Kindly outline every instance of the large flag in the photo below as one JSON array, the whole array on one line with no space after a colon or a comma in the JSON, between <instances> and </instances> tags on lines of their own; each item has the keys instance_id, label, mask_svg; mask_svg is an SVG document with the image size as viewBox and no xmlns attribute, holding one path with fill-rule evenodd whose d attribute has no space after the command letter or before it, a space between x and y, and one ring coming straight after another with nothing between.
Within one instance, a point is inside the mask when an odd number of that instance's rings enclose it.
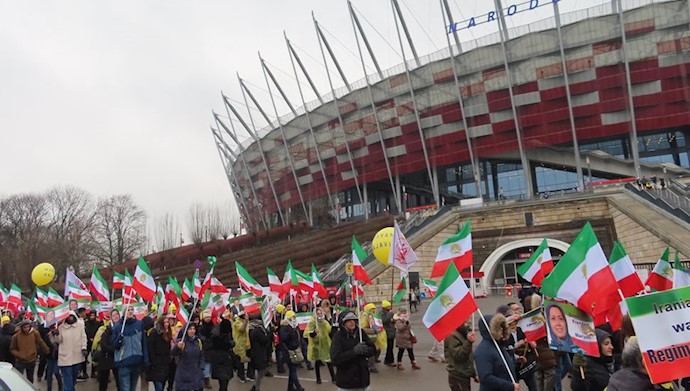
<instances>
[{"instance_id":1,"label":"large flag","mask_svg":"<svg viewBox=\"0 0 690 391\"><path fill-rule=\"evenodd\" d=\"M587 222L549 276L543 280L541 292L547 296L568 301L587 313L597 315L607 311L611 307L618 304L621 300L618 290L618 285L601 246L589 222Z\"/></svg>"},{"instance_id":2,"label":"large flag","mask_svg":"<svg viewBox=\"0 0 690 391\"><path fill-rule=\"evenodd\" d=\"M68 298L83 302L87 302L90 303L92 299L91 293L87 290L79 287L74 284L75 283L69 282L69 294Z\"/></svg>"},{"instance_id":3,"label":"large flag","mask_svg":"<svg viewBox=\"0 0 690 391\"><path fill-rule=\"evenodd\" d=\"M313 290L314 294L321 298L328 298L328 293L320 277L318 272L313 263L312 264L311 277L313 285Z\"/></svg>"},{"instance_id":4,"label":"large flag","mask_svg":"<svg viewBox=\"0 0 690 391\"><path fill-rule=\"evenodd\" d=\"M363 261L367 258L367 254L362 248L354 236L353 235L352 242L352 256L353 270L354 280L360 281L364 284L371 284L371 281L362 264Z\"/></svg>"},{"instance_id":5,"label":"large flag","mask_svg":"<svg viewBox=\"0 0 690 391\"><path fill-rule=\"evenodd\" d=\"M240 262L235 262L236 270L240 286L244 291L251 292L256 295L260 297L263 293L263 287L238 263Z\"/></svg>"},{"instance_id":6,"label":"large flag","mask_svg":"<svg viewBox=\"0 0 690 391\"><path fill-rule=\"evenodd\" d=\"M682 266L679 256L679 252L676 250L673 269L673 288L678 288L688 286L690 286L690 276L685 270Z\"/></svg>"},{"instance_id":7,"label":"large flag","mask_svg":"<svg viewBox=\"0 0 690 391\"><path fill-rule=\"evenodd\" d=\"M6 300L7 307L16 311L18 311L21 306L22 308L22 301L21 290L18 286L13 283L8 293Z\"/></svg>"},{"instance_id":8,"label":"large flag","mask_svg":"<svg viewBox=\"0 0 690 391\"><path fill-rule=\"evenodd\" d=\"M419 260L416 254L401 231L396 221L394 224L394 234L389 255L388 264L396 267L406 273L409 271L409 267L418 262Z\"/></svg>"},{"instance_id":9,"label":"large flag","mask_svg":"<svg viewBox=\"0 0 690 391\"><path fill-rule=\"evenodd\" d=\"M204 292L211 287L213 274L215 265L217 258L209 255L208 260L209 264L209 268L202 284L202 285L200 293L202 296Z\"/></svg>"},{"instance_id":10,"label":"large flag","mask_svg":"<svg viewBox=\"0 0 690 391\"><path fill-rule=\"evenodd\" d=\"M291 261L292 260L288 260L288 264L286 268L284 276L282 282L283 292L286 294L290 293L292 289L292 283L294 271Z\"/></svg>"},{"instance_id":11,"label":"large flag","mask_svg":"<svg viewBox=\"0 0 690 391\"><path fill-rule=\"evenodd\" d=\"M448 238L439 248L432 270L430 278L442 277L450 262L455 263L457 269L462 270L471 266L473 261L471 230L471 222L467 221L461 230L456 234Z\"/></svg>"},{"instance_id":12,"label":"large flag","mask_svg":"<svg viewBox=\"0 0 690 391\"><path fill-rule=\"evenodd\" d=\"M125 277L124 275L114 271L113 276L113 286L112 284L113 289L123 289L124 287L125 281Z\"/></svg>"},{"instance_id":13,"label":"large flag","mask_svg":"<svg viewBox=\"0 0 690 391\"><path fill-rule=\"evenodd\" d=\"M282 283L276 274L267 266L267 274L269 286L269 291L276 293L279 297L284 296L284 291Z\"/></svg>"},{"instance_id":14,"label":"large flag","mask_svg":"<svg viewBox=\"0 0 690 391\"><path fill-rule=\"evenodd\" d=\"M182 290L179 283L175 277L169 276L168 280L168 284L166 286L165 295L168 303L174 303L176 307L178 307L182 293Z\"/></svg>"},{"instance_id":15,"label":"large flag","mask_svg":"<svg viewBox=\"0 0 690 391\"><path fill-rule=\"evenodd\" d=\"M67 268L66 273L64 296L69 298L70 287L70 283L74 284L78 288L85 290L88 290L86 285L78 278L71 268Z\"/></svg>"},{"instance_id":16,"label":"large flag","mask_svg":"<svg viewBox=\"0 0 690 391\"><path fill-rule=\"evenodd\" d=\"M478 308L476 302L472 297L466 284L454 264L450 263L442 279L437 293L435 297L431 302L423 318L423 322L437 341L442 341L469 318Z\"/></svg>"},{"instance_id":17,"label":"large flag","mask_svg":"<svg viewBox=\"0 0 690 391\"><path fill-rule=\"evenodd\" d=\"M314 289L314 284L312 280L311 276L296 269L293 269L293 278L292 283L293 287L296 286L299 290L312 293Z\"/></svg>"},{"instance_id":18,"label":"large flag","mask_svg":"<svg viewBox=\"0 0 690 391\"><path fill-rule=\"evenodd\" d=\"M624 296L625 297L630 297L635 295L639 292L644 290L644 286L631 261L620 241L615 241L613 249L609 261L613 273Z\"/></svg>"},{"instance_id":19,"label":"large flag","mask_svg":"<svg viewBox=\"0 0 690 391\"><path fill-rule=\"evenodd\" d=\"M143 257L140 257L133 277L133 288L142 298L148 302L152 302L156 291L156 283L150 270Z\"/></svg>"},{"instance_id":20,"label":"large flag","mask_svg":"<svg viewBox=\"0 0 690 391\"><path fill-rule=\"evenodd\" d=\"M108 289L107 283L98 270L94 265L89 285L89 291L94 294L98 301L110 301L110 293Z\"/></svg>"},{"instance_id":21,"label":"large flag","mask_svg":"<svg viewBox=\"0 0 690 391\"><path fill-rule=\"evenodd\" d=\"M210 291L213 293L222 294L229 293L229 290L214 276L212 276L211 280Z\"/></svg>"},{"instance_id":22,"label":"large flag","mask_svg":"<svg viewBox=\"0 0 690 391\"><path fill-rule=\"evenodd\" d=\"M667 247L650 274L644 284L657 291L665 291L673 288L673 284L674 274L673 269L669 261L669 248Z\"/></svg>"},{"instance_id":23,"label":"large flag","mask_svg":"<svg viewBox=\"0 0 690 391\"><path fill-rule=\"evenodd\" d=\"M185 302L191 298L193 297L194 292L194 288L192 282L189 281L191 280L186 279L185 280L182 287L181 294L182 301Z\"/></svg>"},{"instance_id":24,"label":"large flag","mask_svg":"<svg viewBox=\"0 0 690 391\"><path fill-rule=\"evenodd\" d=\"M48 301L48 307L55 307L64 303L64 299L61 297L59 293L55 291L51 286L48 291L47 297Z\"/></svg>"},{"instance_id":25,"label":"large flag","mask_svg":"<svg viewBox=\"0 0 690 391\"><path fill-rule=\"evenodd\" d=\"M544 238L540 245L526 262L517 269L517 272L526 280L537 286L541 286L543 280L553 269L553 259L546 239Z\"/></svg>"},{"instance_id":26,"label":"large flag","mask_svg":"<svg viewBox=\"0 0 690 391\"><path fill-rule=\"evenodd\" d=\"M407 291L407 287L405 274L401 272L401 280L396 288L395 292L393 296L393 303L398 304L396 303L400 303L405 296Z\"/></svg>"},{"instance_id":27,"label":"large flag","mask_svg":"<svg viewBox=\"0 0 690 391\"><path fill-rule=\"evenodd\" d=\"M431 298L435 297L436 294L438 290L438 287L435 281L428 279L421 279L422 282L427 289L429 293Z\"/></svg>"}]
</instances>

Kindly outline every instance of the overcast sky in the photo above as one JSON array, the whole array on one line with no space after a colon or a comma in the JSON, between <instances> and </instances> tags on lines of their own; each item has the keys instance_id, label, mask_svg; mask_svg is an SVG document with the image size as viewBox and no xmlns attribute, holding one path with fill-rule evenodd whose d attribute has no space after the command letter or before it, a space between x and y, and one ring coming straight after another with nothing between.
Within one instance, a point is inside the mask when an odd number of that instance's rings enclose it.
<instances>
[{"instance_id":1,"label":"overcast sky","mask_svg":"<svg viewBox=\"0 0 690 391\"><path fill-rule=\"evenodd\" d=\"M345 0L243 1L105 1L0 1L0 189L0 195L42 191L54 185L75 185L99 196L130 192L153 220L169 211L182 218L192 202L223 204L233 198L209 130L212 108L224 115L220 91L241 102L236 72L246 79L257 97L273 114L256 53L260 50L295 105L301 106L283 36L285 29L323 94L330 93L311 19L310 10L329 33L328 37L351 82L363 77ZM353 0L353 4L363 14L362 23L378 54L378 59L384 69L402 62L389 0ZM437 0L400 0L401 7L421 56L445 47L444 27ZM456 20L482 15L493 9L493 0L449 0ZM508 26L528 24L551 15L551 6L508 18ZM609 0L561 0L561 13L597 5ZM461 32L461 41L468 41L496 30L494 23ZM253 110L258 127L266 125ZM524 2L504 0L504 6ZM240 105L241 112L248 120L246 107ZM281 115L287 113L287 106L280 105ZM307 101L316 98L307 90Z\"/></svg>"}]
</instances>

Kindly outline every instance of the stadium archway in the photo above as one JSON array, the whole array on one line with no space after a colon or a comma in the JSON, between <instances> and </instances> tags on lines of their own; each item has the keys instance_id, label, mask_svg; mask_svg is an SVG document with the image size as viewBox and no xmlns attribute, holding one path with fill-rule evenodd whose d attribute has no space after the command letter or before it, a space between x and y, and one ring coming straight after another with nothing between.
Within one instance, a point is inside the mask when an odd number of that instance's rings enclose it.
<instances>
[{"instance_id":1,"label":"stadium archway","mask_svg":"<svg viewBox=\"0 0 690 391\"><path fill-rule=\"evenodd\" d=\"M484 272L480 282L481 286L487 294L491 294L491 287L496 286L502 287L506 284L514 284L518 282L518 277L516 271L517 267L528 259L527 254L531 254L541 243L544 238L531 238L518 240L502 245L490 254L480 268L480 272ZM569 247L569 243L554 239L548 239L549 247L555 260L557 260ZM525 253L525 257L520 256Z\"/></svg>"}]
</instances>

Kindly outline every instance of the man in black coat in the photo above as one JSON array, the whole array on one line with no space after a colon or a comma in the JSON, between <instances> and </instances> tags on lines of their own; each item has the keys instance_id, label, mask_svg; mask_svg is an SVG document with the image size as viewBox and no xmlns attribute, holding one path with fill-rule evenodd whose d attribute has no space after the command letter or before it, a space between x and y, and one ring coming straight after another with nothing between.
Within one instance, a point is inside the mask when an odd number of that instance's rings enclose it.
<instances>
[{"instance_id":1,"label":"man in black coat","mask_svg":"<svg viewBox=\"0 0 690 391\"><path fill-rule=\"evenodd\" d=\"M376 347L366 334L359 331L357 315L352 312L348 311L341 314L340 324L340 328L333 337L330 354L333 365L337 368L336 379L336 384L339 389L362 389L370 386L370 376L368 362L368 358L374 356L376 352Z\"/></svg>"},{"instance_id":2,"label":"man in black coat","mask_svg":"<svg viewBox=\"0 0 690 391\"><path fill-rule=\"evenodd\" d=\"M92 345L96 334L98 330L103 324L97 319L95 311L91 311L88 315L88 319L84 322L85 326L85 330L87 338L87 351L90 352L92 351ZM94 368L93 358L92 357L91 374L91 378L97 378L97 369Z\"/></svg>"},{"instance_id":3,"label":"man in black coat","mask_svg":"<svg viewBox=\"0 0 690 391\"><path fill-rule=\"evenodd\" d=\"M0 334L0 361L10 362L8 363L14 364L14 358L10 351L10 346L12 338L15 332L15 326L10 323L5 323Z\"/></svg>"}]
</instances>

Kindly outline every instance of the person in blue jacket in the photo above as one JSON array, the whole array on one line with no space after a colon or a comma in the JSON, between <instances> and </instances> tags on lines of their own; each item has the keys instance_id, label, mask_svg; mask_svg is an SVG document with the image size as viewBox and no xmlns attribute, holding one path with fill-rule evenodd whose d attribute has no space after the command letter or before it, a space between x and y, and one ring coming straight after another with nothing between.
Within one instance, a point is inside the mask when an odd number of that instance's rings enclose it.
<instances>
[{"instance_id":1,"label":"person in blue jacket","mask_svg":"<svg viewBox=\"0 0 690 391\"><path fill-rule=\"evenodd\" d=\"M112 345L115 350L114 357L115 361L115 365L118 369L118 375L120 387L120 391L135 391L143 368L149 365L149 359L146 333L144 332L143 323L135 318L134 313L134 308L130 306L126 308L125 317L119 322L113 325Z\"/></svg>"},{"instance_id":2,"label":"person in blue jacket","mask_svg":"<svg viewBox=\"0 0 690 391\"><path fill-rule=\"evenodd\" d=\"M510 333L506 319L504 315L499 313L493 316L489 315L483 317L489 326L489 330L484 323L480 321L478 326L482 339L474 354L475 358L475 364L480 384L480 391L520 391L520 385L512 380L517 378L515 371L515 364L513 355L507 351L507 343ZM498 349L494 341L494 339L498 345Z\"/></svg>"}]
</instances>

